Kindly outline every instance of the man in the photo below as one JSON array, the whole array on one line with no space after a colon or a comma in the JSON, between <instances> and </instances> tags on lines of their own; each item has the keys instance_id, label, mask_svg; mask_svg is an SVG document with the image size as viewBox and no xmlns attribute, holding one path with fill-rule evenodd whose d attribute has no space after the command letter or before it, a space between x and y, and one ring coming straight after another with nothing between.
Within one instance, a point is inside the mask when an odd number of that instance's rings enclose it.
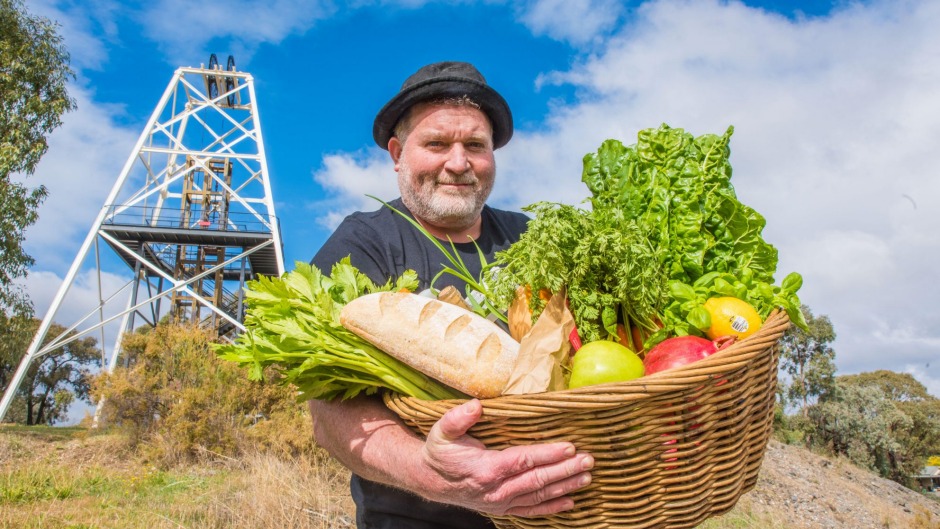
<instances>
[{"instance_id":1,"label":"man","mask_svg":"<svg viewBox=\"0 0 940 529\"><path fill-rule=\"evenodd\" d=\"M551 443L493 451L465 433L481 416L482 406L476 399L455 408L442 417L424 440L413 433L377 398L363 397L344 401L310 401L316 442L354 472L350 488L357 507L357 523L359 528L472 528L493 527L487 519L472 511L523 516L551 514L573 508L570 493L590 483L591 456L577 453L571 443ZM525 229L525 215L497 210L484 205L495 180L494 150L506 144L512 135L512 117L507 103L471 64L445 61L423 67L405 81L399 93L382 108L375 119L373 133L376 143L387 150L395 164L401 197L390 205L409 214L437 239L453 242L472 272L479 274L478 246L488 258L513 243ZM353 214L344 221L311 261L326 273L337 260L350 254L352 264L380 284L410 268L417 272L424 289L440 270L445 257L424 235L384 206L375 212ZM433 285L437 288L462 282L448 275Z\"/></svg>"}]
</instances>

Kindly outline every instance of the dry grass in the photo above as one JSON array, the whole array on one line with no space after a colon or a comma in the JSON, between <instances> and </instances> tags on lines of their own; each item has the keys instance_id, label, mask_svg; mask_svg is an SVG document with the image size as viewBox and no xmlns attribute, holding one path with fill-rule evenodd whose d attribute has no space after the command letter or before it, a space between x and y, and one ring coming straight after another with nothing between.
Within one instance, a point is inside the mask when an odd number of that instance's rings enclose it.
<instances>
[{"instance_id":1,"label":"dry grass","mask_svg":"<svg viewBox=\"0 0 940 529\"><path fill-rule=\"evenodd\" d=\"M302 458L286 458L260 452L234 460L206 452L198 464L164 471L148 465L128 449L121 434L93 435L79 429L62 436L54 430L0 428L0 529L95 528L138 529L335 529L354 526L354 507L348 493L348 472L320 450ZM703 529L789 529L785 524L766 513L754 511L746 496L732 512L704 523Z\"/></svg>"},{"instance_id":2,"label":"dry grass","mask_svg":"<svg viewBox=\"0 0 940 529\"><path fill-rule=\"evenodd\" d=\"M777 514L757 507L749 495L743 495L731 511L719 517L711 518L700 525L700 529L794 529L794 526Z\"/></svg>"},{"instance_id":3,"label":"dry grass","mask_svg":"<svg viewBox=\"0 0 940 529\"><path fill-rule=\"evenodd\" d=\"M940 526L940 520L937 520L931 512L922 506L915 506L913 515L909 529L938 529Z\"/></svg>"},{"instance_id":4,"label":"dry grass","mask_svg":"<svg viewBox=\"0 0 940 529\"><path fill-rule=\"evenodd\" d=\"M287 459L268 454L255 454L235 460L207 454L198 464L176 469L161 470L144 463L126 448L126 444L120 435L75 435L70 439L52 439L35 434L40 428L27 433L0 427L0 529L60 528L79 529L103 528L124 529L274 529L332 529L352 526L354 518L352 502L348 494L348 472L319 451L307 457Z\"/></svg>"},{"instance_id":5,"label":"dry grass","mask_svg":"<svg viewBox=\"0 0 940 529\"><path fill-rule=\"evenodd\" d=\"M340 529L354 526L354 508L348 493L348 472L318 449L305 456L292 458L261 452L234 459L204 451L197 463L159 470L131 450L124 435L38 427L22 428L0 426L0 529ZM783 489L759 488L743 496L731 512L703 523L700 529L792 529L822 526L804 523L776 502L770 506L766 496L783 499L797 492L800 482L791 480L795 471L828 472L824 480L814 475L802 487L820 495L814 506L831 515L825 527L905 529L939 529L938 515L912 501L906 513L885 497L881 489L871 490L874 477L849 465L835 464L822 469L815 457L800 452L801 457L810 458L802 467L787 459L784 472L775 471L769 478ZM855 500L842 506L822 494L822 489L836 487ZM774 470L773 461L768 461L764 470Z\"/></svg>"},{"instance_id":6,"label":"dry grass","mask_svg":"<svg viewBox=\"0 0 940 529\"><path fill-rule=\"evenodd\" d=\"M0 529L98 528L121 529L335 529L354 526L354 507L348 492L348 472L321 450L297 459L258 452L235 460L205 451L198 464L163 471L149 465L129 449L125 438L119 434L91 434L88 430L0 427ZM745 497L734 511L701 526L708 529L734 529L747 528L788 529L785 525L764 513L754 512Z\"/></svg>"},{"instance_id":7,"label":"dry grass","mask_svg":"<svg viewBox=\"0 0 940 529\"><path fill-rule=\"evenodd\" d=\"M196 529L222 527L237 529L271 528L324 529L354 526L354 508L348 492L348 472L327 456L287 460L267 454L255 454L244 459L241 466L221 488L213 491L213 496L204 503L206 523L194 522L185 526Z\"/></svg>"}]
</instances>

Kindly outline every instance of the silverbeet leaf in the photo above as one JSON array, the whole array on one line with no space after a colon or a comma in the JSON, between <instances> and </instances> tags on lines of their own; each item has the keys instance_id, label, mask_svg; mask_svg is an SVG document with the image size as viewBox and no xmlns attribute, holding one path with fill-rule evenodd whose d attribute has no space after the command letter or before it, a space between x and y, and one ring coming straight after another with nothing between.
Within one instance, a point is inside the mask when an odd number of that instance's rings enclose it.
<instances>
[{"instance_id":1,"label":"silverbeet leaf","mask_svg":"<svg viewBox=\"0 0 940 529\"><path fill-rule=\"evenodd\" d=\"M803 283L798 274L789 274L780 287L773 284L779 256L776 248L763 239L762 232L766 224L764 217L738 199L731 183L730 144L733 126L720 136L711 134L695 137L685 131L664 124L658 128L639 131L636 145L626 146L615 140L605 141L596 152L585 156L582 179L592 193L591 203L595 211L619 209L649 238L663 274L670 280L668 293L673 297L666 305L661 318L665 327L646 342L647 347L672 334L700 334L705 322L699 309L707 297L715 295L735 296L750 302L764 318L775 308L785 309L797 326L805 326L796 292Z\"/></svg>"}]
</instances>

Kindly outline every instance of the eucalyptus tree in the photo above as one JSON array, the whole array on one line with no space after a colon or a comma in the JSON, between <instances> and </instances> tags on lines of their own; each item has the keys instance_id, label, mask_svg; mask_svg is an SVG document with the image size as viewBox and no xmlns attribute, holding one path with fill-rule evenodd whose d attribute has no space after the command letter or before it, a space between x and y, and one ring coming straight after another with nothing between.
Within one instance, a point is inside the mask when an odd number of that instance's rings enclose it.
<instances>
[{"instance_id":1,"label":"eucalyptus tree","mask_svg":"<svg viewBox=\"0 0 940 529\"><path fill-rule=\"evenodd\" d=\"M814 316L808 306L804 305L801 308L809 330L805 331L794 325L787 330L781 341L780 369L787 375L788 381L781 380L781 393L787 402L800 405L804 418L807 414L807 407L817 399L831 395L834 388L835 371L835 350L830 346L837 336L828 315Z\"/></svg>"},{"instance_id":2,"label":"eucalyptus tree","mask_svg":"<svg viewBox=\"0 0 940 529\"><path fill-rule=\"evenodd\" d=\"M40 159L48 150L47 136L62 123L63 114L75 108L75 101L67 93L67 83L75 77L70 67L70 57L57 30L56 24L48 19L30 14L20 0L0 0L0 307L7 313L31 315L31 306L25 293L14 285L14 280L24 276L34 261L23 249L24 230L38 219L37 209L48 193L43 185L31 188L22 182L33 174Z\"/></svg>"}]
</instances>

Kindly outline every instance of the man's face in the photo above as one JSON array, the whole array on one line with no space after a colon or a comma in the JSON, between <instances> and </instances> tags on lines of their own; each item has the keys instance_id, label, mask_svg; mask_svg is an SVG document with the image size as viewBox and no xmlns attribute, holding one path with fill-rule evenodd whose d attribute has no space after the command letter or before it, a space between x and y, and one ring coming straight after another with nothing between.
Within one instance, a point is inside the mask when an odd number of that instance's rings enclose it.
<instances>
[{"instance_id":1,"label":"man's face","mask_svg":"<svg viewBox=\"0 0 940 529\"><path fill-rule=\"evenodd\" d=\"M404 204L419 219L435 226L446 228L464 228L476 222L493 186L495 175L495 161L493 153L492 128L488 119L481 110L468 106L418 104L412 109L410 117L411 129L403 143L394 136L389 143L389 151L395 163L399 186Z\"/></svg>"}]
</instances>

